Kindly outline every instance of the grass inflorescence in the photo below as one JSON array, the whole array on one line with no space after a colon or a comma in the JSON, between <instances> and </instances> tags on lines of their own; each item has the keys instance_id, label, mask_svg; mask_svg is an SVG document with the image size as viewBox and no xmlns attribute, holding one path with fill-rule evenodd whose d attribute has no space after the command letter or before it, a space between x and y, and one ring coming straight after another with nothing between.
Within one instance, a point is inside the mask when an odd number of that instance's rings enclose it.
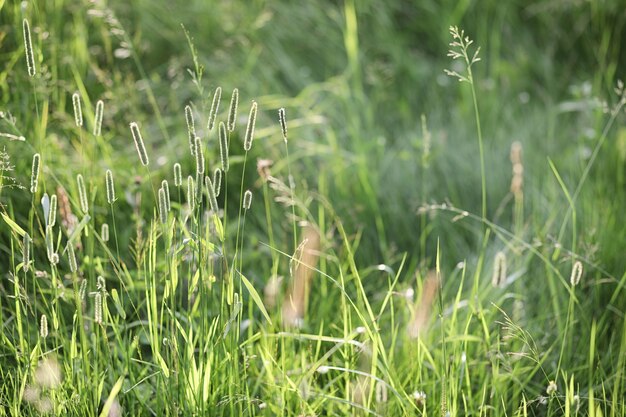
<instances>
[{"instance_id":1,"label":"grass inflorescence","mask_svg":"<svg viewBox=\"0 0 626 417\"><path fill-rule=\"evenodd\" d=\"M0 5L0 21L10 23L1 40L6 58L0 76L0 214L0 415L118 416L123 415L352 416L626 416L626 321L623 220L626 149L623 127L626 92L621 81L610 91L621 68L617 32L622 21L599 3L572 25L553 4L482 4L363 2L292 4L281 0L278 4L194 1L178 9L157 1L127 5L134 13L96 1L70 10L66 1ZM585 50L599 38L590 72L554 59L573 49ZM541 27L574 27L576 48L557 33L543 34ZM185 35L190 51L171 48ZM447 59L443 46L452 36ZM180 33L180 20L192 26ZM468 25L467 33L449 22Z\"/></svg>"}]
</instances>

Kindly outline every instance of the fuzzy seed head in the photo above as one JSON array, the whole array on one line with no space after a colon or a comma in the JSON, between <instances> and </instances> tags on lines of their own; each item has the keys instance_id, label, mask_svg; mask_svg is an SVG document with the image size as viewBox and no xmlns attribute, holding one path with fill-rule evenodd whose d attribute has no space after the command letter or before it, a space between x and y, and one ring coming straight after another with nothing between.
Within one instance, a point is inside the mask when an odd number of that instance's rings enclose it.
<instances>
[{"instance_id":1,"label":"fuzzy seed head","mask_svg":"<svg viewBox=\"0 0 626 417\"><path fill-rule=\"evenodd\" d=\"M209 200L210 207L212 212L217 215L219 209L216 197L215 189L213 184L209 176L205 176L205 184L208 190Z\"/></svg>"},{"instance_id":2,"label":"fuzzy seed head","mask_svg":"<svg viewBox=\"0 0 626 417\"><path fill-rule=\"evenodd\" d=\"M190 210L193 211L195 207L195 186L193 177L190 175L187 179L187 202Z\"/></svg>"},{"instance_id":3,"label":"fuzzy seed head","mask_svg":"<svg viewBox=\"0 0 626 417\"><path fill-rule=\"evenodd\" d=\"M388 399L387 388L386 384L385 383L381 381L377 381L376 388L376 401L378 404L382 404L386 403Z\"/></svg>"},{"instance_id":4,"label":"fuzzy seed head","mask_svg":"<svg viewBox=\"0 0 626 417\"><path fill-rule=\"evenodd\" d=\"M499 251L495 256L492 279L492 285L495 287L499 287L503 285L506 280L507 273L506 256L503 251Z\"/></svg>"},{"instance_id":5,"label":"fuzzy seed head","mask_svg":"<svg viewBox=\"0 0 626 417\"><path fill-rule=\"evenodd\" d=\"M33 195L37 192L39 172L40 170L40 155L41 154L37 153L33 155L32 167L31 176L31 183L30 190Z\"/></svg>"},{"instance_id":6,"label":"fuzzy seed head","mask_svg":"<svg viewBox=\"0 0 626 417\"><path fill-rule=\"evenodd\" d=\"M30 77L33 77L36 73L34 55L32 44L32 40L31 35L29 23L27 19L23 19L23 33L25 48L26 61L28 73Z\"/></svg>"},{"instance_id":7,"label":"fuzzy seed head","mask_svg":"<svg viewBox=\"0 0 626 417\"><path fill-rule=\"evenodd\" d=\"M145 148L144 142L136 122L131 122L130 125L131 133L142 165L147 166L149 165L149 161L146 149Z\"/></svg>"},{"instance_id":8,"label":"fuzzy seed head","mask_svg":"<svg viewBox=\"0 0 626 417\"><path fill-rule=\"evenodd\" d=\"M235 88L232 93L228 118L228 131L233 132L235 128L239 96L238 90L239 89Z\"/></svg>"},{"instance_id":9,"label":"fuzzy seed head","mask_svg":"<svg viewBox=\"0 0 626 417\"><path fill-rule=\"evenodd\" d=\"M222 122L220 122L219 127L219 136L220 154L222 170L226 173L229 168L228 142L228 137L225 124Z\"/></svg>"},{"instance_id":10,"label":"fuzzy seed head","mask_svg":"<svg viewBox=\"0 0 626 417\"><path fill-rule=\"evenodd\" d=\"M109 240L109 226L107 223L103 223L101 227L101 237L104 242L108 242Z\"/></svg>"},{"instance_id":11,"label":"fuzzy seed head","mask_svg":"<svg viewBox=\"0 0 626 417\"><path fill-rule=\"evenodd\" d=\"M252 193L250 190L246 190L245 194L244 192L243 202L243 206L244 210L249 210L251 206L252 197Z\"/></svg>"},{"instance_id":12,"label":"fuzzy seed head","mask_svg":"<svg viewBox=\"0 0 626 417\"><path fill-rule=\"evenodd\" d=\"M163 180L161 184L161 188L164 190L166 199L166 206L168 213L171 209L170 196L169 189L169 185L167 181L168 180Z\"/></svg>"},{"instance_id":13,"label":"fuzzy seed head","mask_svg":"<svg viewBox=\"0 0 626 417\"><path fill-rule=\"evenodd\" d=\"M70 241L67 244L67 253L70 270L73 274L74 273L78 270L76 257L73 245Z\"/></svg>"},{"instance_id":14,"label":"fuzzy seed head","mask_svg":"<svg viewBox=\"0 0 626 417\"><path fill-rule=\"evenodd\" d=\"M583 272L583 266L581 262L580 261L576 261L573 266L571 273L570 280L571 285L574 286L578 285L581 279Z\"/></svg>"},{"instance_id":15,"label":"fuzzy seed head","mask_svg":"<svg viewBox=\"0 0 626 417\"><path fill-rule=\"evenodd\" d=\"M553 380L551 380L548 385L546 392L549 395L551 395L556 393L558 389L556 382Z\"/></svg>"},{"instance_id":16,"label":"fuzzy seed head","mask_svg":"<svg viewBox=\"0 0 626 417\"><path fill-rule=\"evenodd\" d=\"M254 137L254 132L256 120L257 112L257 103L253 101L250 111L245 136L244 145L244 149L247 153L251 148Z\"/></svg>"},{"instance_id":17,"label":"fuzzy seed head","mask_svg":"<svg viewBox=\"0 0 626 417\"><path fill-rule=\"evenodd\" d=\"M102 318L102 294L98 291L95 296L95 306L94 319L97 324L102 324L103 319Z\"/></svg>"},{"instance_id":18,"label":"fuzzy seed head","mask_svg":"<svg viewBox=\"0 0 626 417\"><path fill-rule=\"evenodd\" d=\"M31 239L28 233L25 233L23 238L22 247L23 263L23 267L25 272L28 272L30 267L30 249Z\"/></svg>"},{"instance_id":19,"label":"fuzzy seed head","mask_svg":"<svg viewBox=\"0 0 626 417\"><path fill-rule=\"evenodd\" d=\"M96 104L95 119L94 129L93 132L94 136L98 137L101 136L101 128L102 124L104 107L104 103L102 100L98 100Z\"/></svg>"},{"instance_id":20,"label":"fuzzy seed head","mask_svg":"<svg viewBox=\"0 0 626 417\"><path fill-rule=\"evenodd\" d=\"M201 178L204 173L205 167L204 153L203 152L201 138L196 136L194 144L194 149L196 160L196 172L197 176Z\"/></svg>"},{"instance_id":21,"label":"fuzzy seed head","mask_svg":"<svg viewBox=\"0 0 626 417\"><path fill-rule=\"evenodd\" d=\"M222 175L222 171L218 168L217 167L214 171L213 181L213 185L215 188L215 193L216 197L219 196L221 189Z\"/></svg>"},{"instance_id":22,"label":"fuzzy seed head","mask_svg":"<svg viewBox=\"0 0 626 417\"><path fill-rule=\"evenodd\" d=\"M166 224L167 222L168 214L165 189L161 188L158 191L158 198L159 208L160 220L162 224Z\"/></svg>"},{"instance_id":23,"label":"fuzzy seed head","mask_svg":"<svg viewBox=\"0 0 626 417\"><path fill-rule=\"evenodd\" d=\"M85 214L89 212L89 207L87 195L83 177L80 173L77 176L77 181L79 196L79 198L81 209Z\"/></svg>"},{"instance_id":24,"label":"fuzzy seed head","mask_svg":"<svg viewBox=\"0 0 626 417\"><path fill-rule=\"evenodd\" d=\"M80 95L76 91L72 96L72 100L75 119L75 123L77 127L82 127L83 125L82 107L81 104Z\"/></svg>"},{"instance_id":25,"label":"fuzzy seed head","mask_svg":"<svg viewBox=\"0 0 626 417\"><path fill-rule=\"evenodd\" d=\"M46 229L45 239L46 245L47 255L50 262L54 264L53 259L55 254L54 247L54 239L52 226L47 226Z\"/></svg>"},{"instance_id":26,"label":"fuzzy seed head","mask_svg":"<svg viewBox=\"0 0 626 417\"><path fill-rule=\"evenodd\" d=\"M48 323L47 318L45 314L43 314L40 319L40 337L45 339L48 335Z\"/></svg>"},{"instance_id":27,"label":"fuzzy seed head","mask_svg":"<svg viewBox=\"0 0 626 417\"><path fill-rule=\"evenodd\" d=\"M57 212L57 198L56 194L53 194L50 199L50 205L48 215L47 224L51 226L54 226L56 222Z\"/></svg>"},{"instance_id":28,"label":"fuzzy seed head","mask_svg":"<svg viewBox=\"0 0 626 417\"><path fill-rule=\"evenodd\" d=\"M106 279L102 276L100 274L97 278L97 290L103 293L106 293Z\"/></svg>"},{"instance_id":29,"label":"fuzzy seed head","mask_svg":"<svg viewBox=\"0 0 626 417\"><path fill-rule=\"evenodd\" d=\"M107 201L109 204L113 204L116 200L116 196L114 184L112 171L111 170L107 170L105 176L106 187Z\"/></svg>"},{"instance_id":30,"label":"fuzzy seed head","mask_svg":"<svg viewBox=\"0 0 626 417\"><path fill-rule=\"evenodd\" d=\"M87 284L87 280L85 279L83 279L79 288L79 298L84 301L85 300Z\"/></svg>"},{"instance_id":31,"label":"fuzzy seed head","mask_svg":"<svg viewBox=\"0 0 626 417\"><path fill-rule=\"evenodd\" d=\"M287 143L287 130L286 117L285 110L284 108L280 108L278 112L279 114L279 120L281 128L282 135L285 143Z\"/></svg>"},{"instance_id":32,"label":"fuzzy seed head","mask_svg":"<svg viewBox=\"0 0 626 417\"><path fill-rule=\"evenodd\" d=\"M186 122L188 130L188 135L191 153L193 157L195 155L194 142L194 138L196 137L195 130L195 123L193 115L193 109L188 105L186 105L184 111L185 109L185 114Z\"/></svg>"},{"instance_id":33,"label":"fuzzy seed head","mask_svg":"<svg viewBox=\"0 0 626 417\"><path fill-rule=\"evenodd\" d=\"M180 163L175 163L174 166L174 183L176 187L181 187L182 185L182 171Z\"/></svg>"},{"instance_id":34,"label":"fuzzy seed head","mask_svg":"<svg viewBox=\"0 0 626 417\"><path fill-rule=\"evenodd\" d=\"M214 93L208 121L207 125L207 129L210 131L213 129L218 111L219 110L219 106L221 99L221 95L222 91L221 87L217 87Z\"/></svg>"}]
</instances>

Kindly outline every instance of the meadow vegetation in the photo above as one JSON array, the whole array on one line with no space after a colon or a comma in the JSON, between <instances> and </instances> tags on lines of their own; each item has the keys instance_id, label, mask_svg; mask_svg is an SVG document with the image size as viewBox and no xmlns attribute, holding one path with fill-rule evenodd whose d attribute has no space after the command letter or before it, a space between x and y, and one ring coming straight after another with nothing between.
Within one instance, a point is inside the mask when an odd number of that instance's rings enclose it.
<instances>
[{"instance_id":1,"label":"meadow vegetation","mask_svg":"<svg viewBox=\"0 0 626 417\"><path fill-rule=\"evenodd\" d=\"M626 416L626 178L625 51L626 13L621 1L400 1L358 0L306 2L272 1L0 1L0 416L42 415L95 416L147 415L312 416Z\"/></svg>"}]
</instances>

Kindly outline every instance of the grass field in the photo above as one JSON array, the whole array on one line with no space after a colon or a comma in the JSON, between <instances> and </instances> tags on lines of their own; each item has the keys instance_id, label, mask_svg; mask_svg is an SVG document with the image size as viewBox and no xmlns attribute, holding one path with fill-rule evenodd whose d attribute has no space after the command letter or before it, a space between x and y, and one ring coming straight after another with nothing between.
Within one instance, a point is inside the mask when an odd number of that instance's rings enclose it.
<instances>
[{"instance_id":1,"label":"grass field","mask_svg":"<svg viewBox=\"0 0 626 417\"><path fill-rule=\"evenodd\" d=\"M626 144L624 71L626 67L626 9L621 1L359 0L301 2L273 1L15 1L0 2L0 416L42 415L93 416L241 416L626 416Z\"/></svg>"}]
</instances>

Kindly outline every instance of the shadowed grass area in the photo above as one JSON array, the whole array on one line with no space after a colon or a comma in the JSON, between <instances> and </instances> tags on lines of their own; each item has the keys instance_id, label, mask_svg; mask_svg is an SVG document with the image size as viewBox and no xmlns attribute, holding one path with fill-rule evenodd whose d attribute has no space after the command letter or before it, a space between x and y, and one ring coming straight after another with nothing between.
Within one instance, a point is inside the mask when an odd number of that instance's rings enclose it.
<instances>
[{"instance_id":1,"label":"shadowed grass area","mask_svg":"<svg viewBox=\"0 0 626 417\"><path fill-rule=\"evenodd\" d=\"M626 17L619 2L378 1L308 2L267 1L115 2L0 2L0 415L395 415L626 416L625 228L624 224L626 147L623 74L626 55L621 45ZM467 60L446 55L471 39ZM29 49L25 20L30 28L34 74L26 67ZM457 25L466 32L455 40L449 30ZM103 102L101 125L96 114L98 100ZM40 156L35 182L32 157Z\"/></svg>"}]
</instances>

